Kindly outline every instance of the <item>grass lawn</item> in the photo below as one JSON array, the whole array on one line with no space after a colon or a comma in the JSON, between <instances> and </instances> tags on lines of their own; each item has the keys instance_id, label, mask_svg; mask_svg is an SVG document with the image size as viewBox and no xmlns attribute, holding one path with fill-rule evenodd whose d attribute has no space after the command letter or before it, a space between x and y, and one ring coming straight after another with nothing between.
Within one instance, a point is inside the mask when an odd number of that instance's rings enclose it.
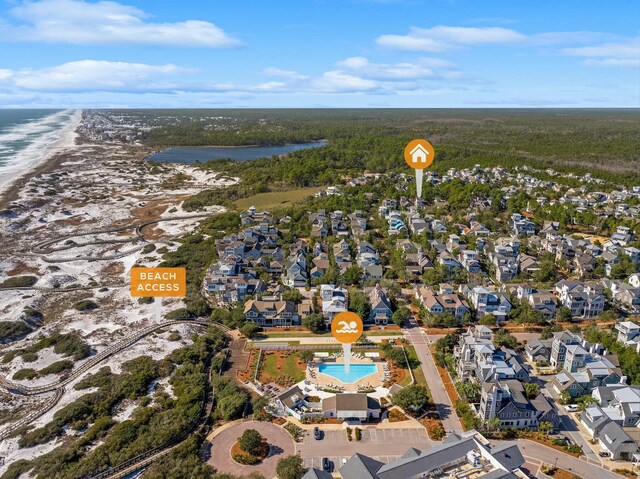
<instances>
[{"instance_id":1,"label":"grass lawn","mask_svg":"<svg viewBox=\"0 0 640 479\"><path fill-rule=\"evenodd\" d=\"M428 385L414 347L410 345L405 347L407 356L411 365L413 365L412 370L416 380L416 384L424 386L428 389ZM402 384L399 384L404 387L410 384L411 378L409 374L406 374Z\"/></svg>"},{"instance_id":2,"label":"grass lawn","mask_svg":"<svg viewBox=\"0 0 640 479\"><path fill-rule=\"evenodd\" d=\"M295 382L299 382L305 378L305 371L297 363L298 357L294 354L289 355L288 357L284 358L281 370L278 369L276 365L276 354L269 354L264 356L263 361L264 372L273 377L277 377L283 375L291 376Z\"/></svg>"},{"instance_id":3,"label":"grass lawn","mask_svg":"<svg viewBox=\"0 0 640 479\"><path fill-rule=\"evenodd\" d=\"M261 193L245 198L238 199L235 203L239 209L244 210L254 205L258 210L264 209L268 210L288 207L293 204L301 201L324 188L314 187L309 188L296 189L292 190Z\"/></svg>"}]
</instances>

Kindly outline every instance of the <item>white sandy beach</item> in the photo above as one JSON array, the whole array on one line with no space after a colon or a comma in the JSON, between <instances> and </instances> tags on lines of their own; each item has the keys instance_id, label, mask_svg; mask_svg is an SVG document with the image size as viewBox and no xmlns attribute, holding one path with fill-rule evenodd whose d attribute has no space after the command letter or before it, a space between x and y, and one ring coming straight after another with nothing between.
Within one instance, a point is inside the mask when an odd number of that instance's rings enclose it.
<instances>
[{"instance_id":1,"label":"white sandy beach","mask_svg":"<svg viewBox=\"0 0 640 479\"><path fill-rule=\"evenodd\" d=\"M75 110L67 124L62 128L56 131L48 133L42 142L35 142L20 152L19 157L16 161L8 165L4 165L0 171L0 195L14 182L27 173L45 162L55 154L65 150L74 146L77 134L76 131L82 119L82 110ZM50 138L51 144L46 140Z\"/></svg>"}]
</instances>

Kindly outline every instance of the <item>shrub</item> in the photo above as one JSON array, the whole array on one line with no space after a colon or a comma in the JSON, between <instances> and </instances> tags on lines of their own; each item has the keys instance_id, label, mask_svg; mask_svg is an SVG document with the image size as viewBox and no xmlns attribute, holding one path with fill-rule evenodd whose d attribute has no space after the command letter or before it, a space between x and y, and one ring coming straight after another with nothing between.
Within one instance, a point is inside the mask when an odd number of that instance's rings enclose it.
<instances>
[{"instance_id":1,"label":"shrub","mask_svg":"<svg viewBox=\"0 0 640 479\"><path fill-rule=\"evenodd\" d=\"M141 297L138 299L138 303L141 304L151 304L155 302L154 297Z\"/></svg>"},{"instance_id":2,"label":"shrub","mask_svg":"<svg viewBox=\"0 0 640 479\"><path fill-rule=\"evenodd\" d=\"M298 442L301 440L303 431L300 427L292 423L288 423L283 426L285 430L287 430L295 441Z\"/></svg>"},{"instance_id":3,"label":"shrub","mask_svg":"<svg viewBox=\"0 0 640 479\"><path fill-rule=\"evenodd\" d=\"M86 299L88 300L82 300L76 303L75 303L73 307L78 311L83 312L85 312L97 309L99 307L98 304L91 300Z\"/></svg>"},{"instance_id":4,"label":"shrub","mask_svg":"<svg viewBox=\"0 0 640 479\"><path fill-rule=\"evenodd\" d=\"M240 464L247 465L254 465L260 462L259 458L250 454L235 454L232 456L233 460Z\"/></svg>"},{"instance_id":5,"label":"shrub","mask_svg":"<svg viewBox=\"0 0 640 479\"><path fill-rule=\"evenodd\" d=\"M7 279L0 284L0 288L30 287L34 285L37 282L38 278L34 276L18 276L12 277Z\"/></svg>"},{"instance_id":6,"label":"shrub","mask_svg":"<svg viewBox=\"0 0 640 479\"><path fill-rule=\"evenodd\" d=\"M34 369L26 368L18 371L13 375L13 379L18 381L21 380L29 380L34 379L38 377L38 373Z\"/></svg>"},{"instance_id":7,"label":"shrub","mask_svg":"<svg viewBox=\"0 0 640 479\"><path fill-rule=\"evenodd\" d=\"M180 308L175 310L171 311L164 315L166 320L171 320L184 318L190 316L189 311L185 308Z\"/></svg>"},{"instance_id":8,"label":"shrub","mask_svg":"<svg viewBox=\"0 0 640 479\"><path fill-rule=\"evenodd\" d=\"M252 338L256 337L261 330L261 327L256 324L252 322L248 322L240 328L240 332L245 336L248 338Z\"/></svg>"},{"instance_id":9,"label":"shrub","mask_svg":"<svg viewBox=\"0 0 640 479\"><path fill-rule=\"evenodd\" d=\"M62 360L53 363L40 371L40 375L55 374L59 374L67 370L73 369L73 362L69 360Z\"/></svg>"},{"instance_id":10,"label":"shrub","mask_svg":"<svg viewBox=\"0 0 640 479\"><path fill-rule=\"evenodd\" d=\"M28 363L37 361L38 357L38 356L37 352L27 352L22 354L22 357L23 361Z\"/></svg>"},{"instance_id":11,"label":"shrub","mask_svg":"<svg viewBox=\"0 0 640 479\"><path fill-rule=\"evenodd\" d=\"M148 254L156 250L156 246L153 244L149 244L145 246L144 247L142 250L142 254Z\"/></svg>"},{"instance_id":12,"label":"shrub","mask_svg":"<svg viewBox=\"0 0 640 479\"><path fill-rule=\"evenodd\" d=\"M2 321L0 324L0 343L4 342L13 341L22 337L30 333L33 330L22 321Z\"/></svg>"}]
</instances>

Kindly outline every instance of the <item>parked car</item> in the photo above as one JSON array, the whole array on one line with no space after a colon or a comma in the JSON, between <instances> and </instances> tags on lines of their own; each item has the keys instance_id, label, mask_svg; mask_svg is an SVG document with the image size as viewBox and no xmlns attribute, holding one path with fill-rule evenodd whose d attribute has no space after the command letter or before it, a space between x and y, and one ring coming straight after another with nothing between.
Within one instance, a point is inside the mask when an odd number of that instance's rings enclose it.
<instances>
[{"instance_id":1,"label":"parked car","mask_svg":"<svg viewBox=\"0 0 640 479\"><path fill-rule=\"evenodd\" d=\"M342 458L341 463L342 461L342 465L345 465L347 462L347 458Z\"/></svg>"},{"instance_id":2,"label":"parked car","mask_svg":"<svg viewBox=\"0 0 640 479\"><path fill-rule=\"evenodd\" d=\"M565 409L569 412L575 412L579 410L578 405L574 404L569 404L565 406Z\"/></svg>"},{"instance_id":3,"label":"parked car","mask_svg":"<svg viewBox=\"0 0 640 479\"><path fill-rule=\"evenodd\" d=\"M313 434L314 432L314 437L317 441L318 440L322 439L322 431L318 428L320 427L314 427Z\"/></svg>"},{"instance_id":4,"label":"parked car","mask_svg":"<svg viewBox=\"0 0 640 479\"><path fill-rule=\"evenodd\" d=\"M328 458L324 457L322 460L322 469L327 472L331 472L331 467L332 463L330 462Z\"/></svg>"},{"instance_id":5,"label":"parked car","mask_svg":"<svg viewBox=\"0 0 640 479\"><path fill-rule=\"evenodd\" d=\"M600 457L607 457L611 454L609 452L605 451L600 451L599 454Z\"/></svg>"}]
</instances>

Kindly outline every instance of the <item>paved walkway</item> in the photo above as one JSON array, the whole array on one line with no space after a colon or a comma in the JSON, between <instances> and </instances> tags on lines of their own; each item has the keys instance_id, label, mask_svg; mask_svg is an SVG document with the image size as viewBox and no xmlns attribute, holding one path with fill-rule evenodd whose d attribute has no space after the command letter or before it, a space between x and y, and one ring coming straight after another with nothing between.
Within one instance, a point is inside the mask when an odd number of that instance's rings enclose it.
<instances>
[{"instance_id":1,"label":"paved walkway","mask_svg":"<svg viewBox=\"0 0 640 479\"><path fill-rule=\"evenodd\" d=\"M405 329L405 336L414 347L427 381L432 397L442 421L445 431L463 431L462 427L448 395L442 382L433 358L429 349L429 339L419 326L410 326Z\"/></svg>"},{"instance_id":2,"label":"paved walkway","mask_svg":"<svg viewBox=\"0 0 640 479\"><path fill-rule=\"evenodd\" d=\"M279 459L295 454L295 445L289 433L282 428L274 424L266 422L249 421L236 424L221 431L210 442L211 454L208 463L221 473L247 476L252 473L258 473L267 478L272 478L276 476L276 466ZM266 438L271 446L271 454L262 463L253 466L241 465L232 460L230 453L231 448L244 431L249 429L255 429Z\"/></svg>"}]
</instances>

